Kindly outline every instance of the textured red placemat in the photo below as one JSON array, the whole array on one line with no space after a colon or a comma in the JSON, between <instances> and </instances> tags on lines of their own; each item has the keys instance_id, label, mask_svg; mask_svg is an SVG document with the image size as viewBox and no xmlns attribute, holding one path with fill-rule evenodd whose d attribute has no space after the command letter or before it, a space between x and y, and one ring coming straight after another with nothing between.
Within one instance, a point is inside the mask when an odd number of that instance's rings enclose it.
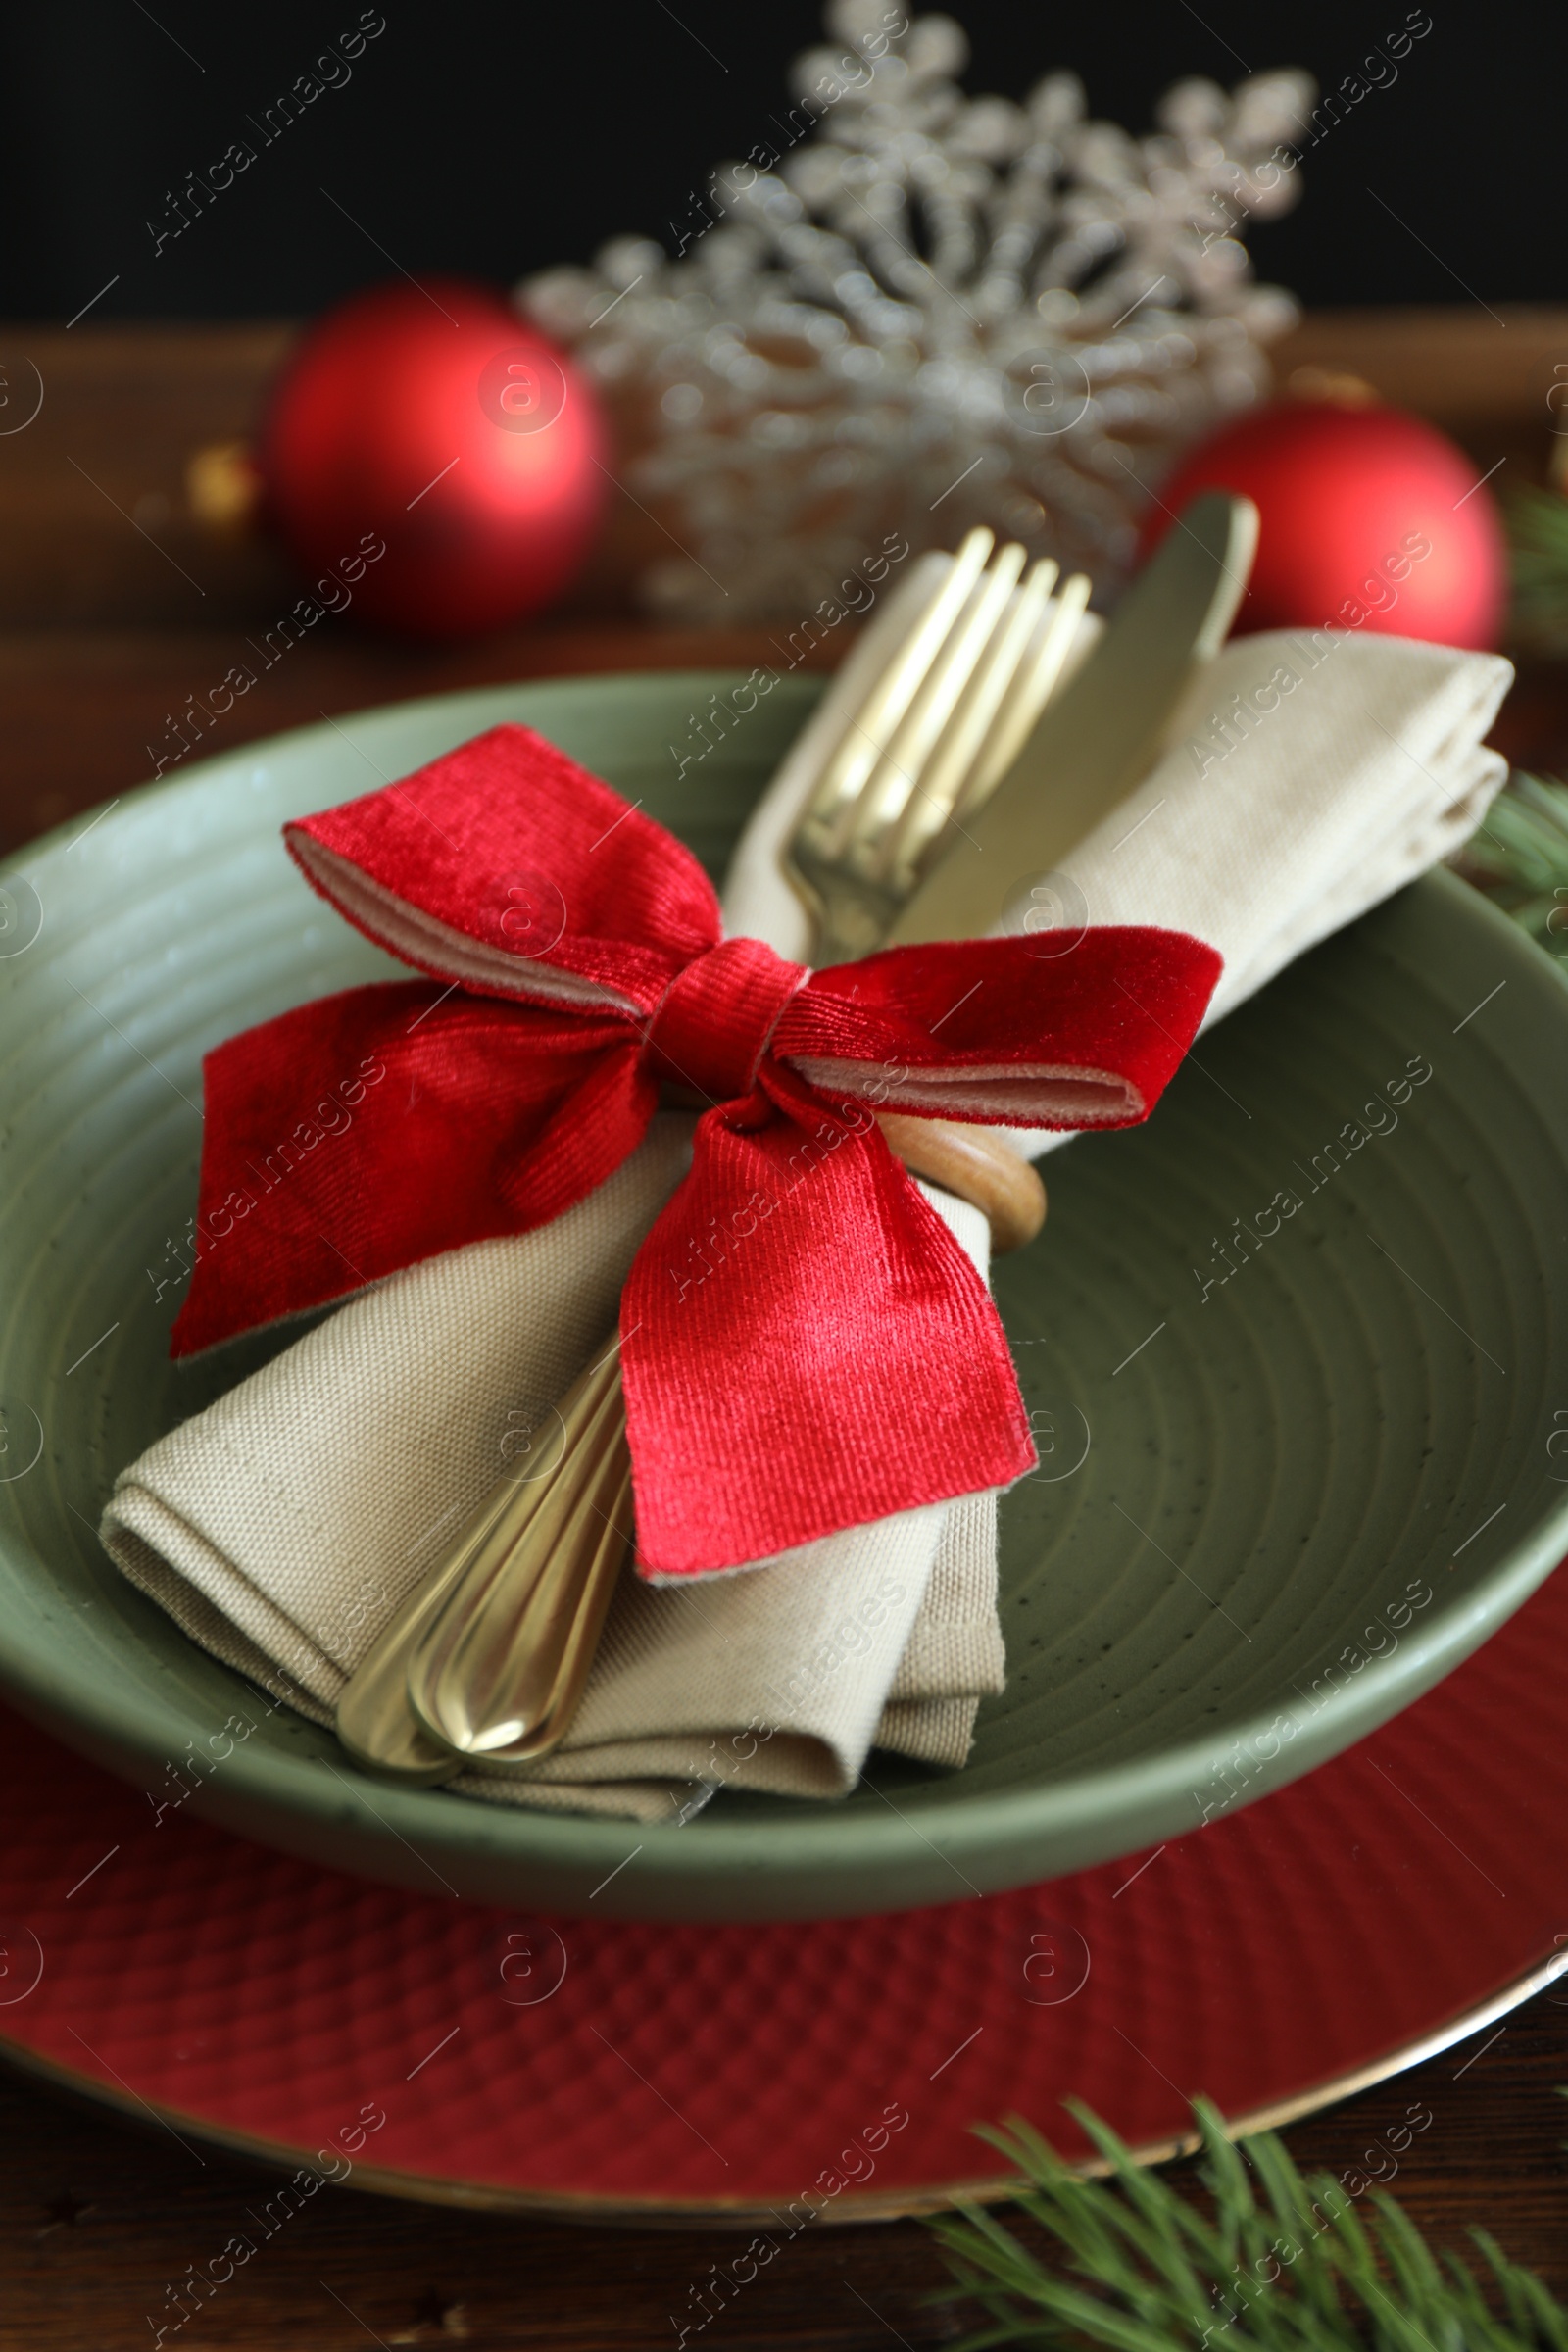
<instances>
[{"instance_id":1,"label":"textured red placemat","mask_svg":"<svg viewBox=\"0 0 1568 2352\"><path fill-rule=\"evenodd\" d=\"M1017 2109L1069 2148L1082 2143L1057 2102L1077 2093L1142 2147L1179 2136L1188 2093L1206 2091L1228 2115L1261 2117L1343 2090L1525 1989L1568 1935L1568 1856L1562 1788L1568 1742L1556 1663L1568 1639L1568 1576L1558 1575L1476 1656L1390 1726L1290 1788L1156 1850L1026 1890L927 1911L811 1924L719 1927L539 1918L415 1896L315 1868L153 1805L8 1714L0 1714L0 1773L11 1797L0 1839L0 2047L195 2137L287 2152L368 2185L486 2202L683 2214L776 2208L782 2228L912 2206L1000 2176L969 2125Z\"/></svg>"}]
</instances>

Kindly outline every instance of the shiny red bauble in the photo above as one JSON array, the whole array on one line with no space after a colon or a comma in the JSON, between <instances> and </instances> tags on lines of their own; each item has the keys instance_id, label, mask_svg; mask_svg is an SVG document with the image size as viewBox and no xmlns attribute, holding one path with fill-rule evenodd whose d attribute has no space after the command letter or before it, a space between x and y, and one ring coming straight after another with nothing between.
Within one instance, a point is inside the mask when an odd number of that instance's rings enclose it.
<instances>
[{"instance_id":1,"label":"shiny red bauble","mask_svg":"<svg viewBox=\"0 0 1568 2352\"><path fill-rule=\"evenodd\" d=\"M1496 508L1474 461L1426 421L1391 408L1295 400L1270 405L1225 427L1191 452L1162 485L1144 535L1146 552L1159 541L1185 504L1203 489L1226 488L1252 498L1261 513L1257 558L1236 625L1237 632L1306 625L1388 633L1470 648L1494 647L1500 633L1506 595L1506 550Z\"/></svg>"},{"instance_id":2,"label":"shiny red bauble","mask_svg":"<svg viewBox=\"0 0 1568 2352\"><path fill-rule=\"evenodd\" d=\"M570 365L488 288L436 279L372 290L332 310L309 331L273 390L259 452L269 513L326 602L398 631L430 638L473 635L532 612L565 587L589 550L603 506L605 435L595 401Z\"/></svg>"}]
</instances>

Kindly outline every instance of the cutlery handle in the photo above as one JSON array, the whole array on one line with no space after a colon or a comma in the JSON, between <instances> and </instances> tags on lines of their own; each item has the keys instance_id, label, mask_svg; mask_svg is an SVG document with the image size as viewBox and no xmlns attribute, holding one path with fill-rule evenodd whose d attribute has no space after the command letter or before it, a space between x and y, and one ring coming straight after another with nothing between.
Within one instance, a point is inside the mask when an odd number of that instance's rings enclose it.
<instances>
[{"instance_id":1,"label":"cutlery handle","mask_svg":"<svg viewBox=\"0 0 1568 2352\"><path fill-rule=\"evenodd\" d=\"M460 1753L518 1764L545 1754L560 1742L575 1709L633 1532L630 1468L616 1342L577 1381L561 1405L561 1450L547 1470L516 1483L466 1553L465 1564L409 1645L407 1683L409 1703L429 1732Z\"/></svg>"},{"instance_id":2,"label":"cutlery handle","mask_svg":"<svg viewBox=\"0 0 1568 2352\"><path fill-rule=\"evenodd\" d=\"M560 1743L576 1707L632 1530L630 1468L617 1349L612 1346L563 1400L564 1446L554 1464L491 1519L442 1601L421 1623L409 1647L408 1696L414 1712L437 1740L501 1767L536 1759ZM999 1250L1016 1246L1039 1230L1047 1202L1035 1168L982 1129L883 1115L884 1130L906 1163L949 1184L987 1212Z\"/></svg>"},{"instance_id":3,"label":"cutlery handle","mask_svg":"<svg viewBox=\"0 0 1568 2352\"><path fill-rule=\"evenodd\" d=\"M562 1400L562 1445L547 1469L530 1478L505 1478L486 1498L449 1557L420 1584L381 1632L344 1690L337 1708L338 1734L357 1762L426 1786L451 1778L472 1757L502 1769L536 1759L560 1744L575 1711L632 1534L630 1464L616 1347L610 1346ZM1046 1195L1035 1168L983 1128L878 1113L888 1143L913 1171L947 1186L986 1213L998 1253L1031 1240L1046 1216Z\"/></svg>"},{"instance_id":4,"label":"cutlery handle","mask_svg":"<svg viewBox=\"0 0 1568 2352\"><path fill-rule=\"evenodd\" d=\"M607 1351L563 1399L561 1441L546 1471L534 1477L508 1475L487 1494L450 1553L421 1581L381 1630L339 1696L336 1713L337 1734L356 1762L420 1786L449 1781L483 1744L469 1711L456 1705L456 1739L447 1737L442 1710L452 1703L443 1674L468 1612L476 1612L485 1632L465 1653L489 1711L517 1693L519 1755L542 1754L559 1740L574 1710L631 1532L630 1476L615 1348L607 1343ZM428 1716L416 1710L410 1686L416 1660L420 1662L421 1697L429 1686Z\"/></svg>"}]
</instances>

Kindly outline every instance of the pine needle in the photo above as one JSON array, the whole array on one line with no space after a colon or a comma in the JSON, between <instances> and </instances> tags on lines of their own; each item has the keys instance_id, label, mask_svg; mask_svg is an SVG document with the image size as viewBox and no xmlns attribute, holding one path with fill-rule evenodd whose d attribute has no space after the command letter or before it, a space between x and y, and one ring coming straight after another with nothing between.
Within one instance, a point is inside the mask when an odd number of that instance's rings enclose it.
<instances>
[{"instance_id":1,"label":"pine needle","mask_svg":"<svg viewBox=\"0 0 1568 2352\"><path fill-rule=\"evenodd\" d=\"M1374 2190L1363 2213L1329 2174L1303 2177L1274 2133L1232 2142L1215 2108L1197 2100L1206 2212L1134 2158L1116 2134L1087 2108L1068 2102L1110 2173L1106 2180L1088 2180L1021 2118L979 2132L1020 2175L1015 2202L1054 2241L1049 2260L1036 2256L993 2211L969 2205L930 2223L955 2278L935 2299L978 2305L989 2323L963 2338L956 2352L1018 2345L1053 2352L1568 2352L1568 2314L1537 2276L1513 2264L1485 2230L1471 2230L1478 2264L1446 2252L1440 2261L1395 2198Z\"/></svg>"},{"instance_id":2,"label":"pine needle","mask_svg":"<svg viewBox=\"0 0 1568 2352\"><path fill-rule=\"evenodd\" d=\"M1481 889L1542 945L1557 955L1568 951L1568 786L1516 770L1493 803L1484 823L1454 860L1460 872Z\"/></svg>"},{"instance_id":3,"label":"pine needle","mask_svg":"<svg viewBox=\"0 0 1568 2352\"><path fill-rule=\"evenodd\" d=\"M1568 652L1568 500L1561 493L1531 488L1514 493L1505 503L1512 561L1513 588L1512 632L1522 644L1548 655Z\"/></svg>"}]
</instances>

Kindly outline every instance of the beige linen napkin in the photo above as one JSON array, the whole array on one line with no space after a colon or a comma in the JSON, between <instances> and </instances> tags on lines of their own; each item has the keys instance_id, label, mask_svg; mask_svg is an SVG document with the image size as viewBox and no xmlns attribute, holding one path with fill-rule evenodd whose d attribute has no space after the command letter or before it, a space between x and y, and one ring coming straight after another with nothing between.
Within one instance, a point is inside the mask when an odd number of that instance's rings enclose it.
<instances>
[{"instance_id":1,"label":"beige linen napkin","mask_svg":"<svg viewBox=\"0 0 1568 2352\"><path fill-rule=\"evenodd\" d=\"M1073 919L1097 923L1146 922L1186 928L1219 948L1226 962L1203 1028L1254 994L1284 966L1446 858L1474 833L1508 772L1505 758L1481 744L1514 676L1505 659L1394 637L1295 631L1262 633L1230 643L1195 682L1172 725L1168 751L1151 775L1067 858L1064 869ZM1032 1158L1071 1140L1057 1131L1011 1138Z\"/></svg>"},{"instance_id":2,"label":"beige linen napkin","mask_svg":"<svg viewBox=\"0 0 1568 2352\"><path fill-rule=\"evenodd\" d=\"M322 1723L380 1624L448 1546L466 1514L503 1473L524 1469L530 1438L547 1459L550 1407L613 1328L620 1287L642 1236L686 1167L693 1120L662 1113L645 1143L600 1189L547 1228L471 1247L411 1268L363 1295L152 1448L118 1481L102 1529L115 1561L202 1645L266 1684L283 1667L290 1702ZM978 1691L1001 1686L1002 1656L995 1610L994 1522L979 1504L926 1508L806 1547L771 1565L689 1587L653 1588L626 1572L566 1748L533 1766L528 1783L476 1770L459 1784L468 1794L665 1820L702 1787L736 1784L805 1795L837 1795L853 1786L873 1737L933 1762L962 1762ZM984 1265L985 1222L964 1204L931 1196ZM955 1521L942 1579L931 1574L943 1520Z\"/></svg>"}]
</instances>

